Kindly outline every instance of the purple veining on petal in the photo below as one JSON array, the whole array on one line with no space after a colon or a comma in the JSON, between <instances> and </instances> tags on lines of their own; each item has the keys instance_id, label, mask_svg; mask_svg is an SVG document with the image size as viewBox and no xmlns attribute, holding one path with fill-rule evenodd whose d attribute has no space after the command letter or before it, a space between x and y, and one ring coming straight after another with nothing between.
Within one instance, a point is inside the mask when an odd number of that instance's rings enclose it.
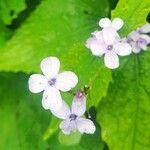
<instances>
[{"instance_id":1,"label":"purple veining on petal","mask_svg":"<svg viewBox=\"0 0 150 150\"><path fill-rule=\"evenodd\" d=\"M147 43L146 39L140 38L139 38L136 43L138 44L136 45L140 47L142 45L147 45Z\"/></svg>"}]
</instances>

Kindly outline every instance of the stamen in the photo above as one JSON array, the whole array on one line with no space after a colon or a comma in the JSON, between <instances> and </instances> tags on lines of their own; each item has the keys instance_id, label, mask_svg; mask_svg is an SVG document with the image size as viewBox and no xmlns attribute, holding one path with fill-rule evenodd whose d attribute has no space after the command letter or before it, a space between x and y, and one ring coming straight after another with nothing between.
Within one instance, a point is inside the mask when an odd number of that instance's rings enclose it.
<instances>
[{"instance_id":1,"label":"stamen","mask_svg":"<svg viewBox=\"0 0 150 150\"><path fill-rule=\"evenodd\" d=\"M107 50L112 50L113 48L113 46L112 45L108 45L107 48Z\"/></svg>"},{"instance_id":2,"label":"stamen","mask_svg":"<svg viewBox=\"0 0 150 150\"><path fill-rule=\"evenodd\" d=\"M141 38L139 38L137 42L137 44L138 46L143 45L147 45L147 41L145 39Z\"/></svg>"},{"instance_id":3,"label":"stamen","mask_svg":"<svg viewBox=\"0 0 150 150\"><path fill-rule=\"evenodd\" d=\"M48 83L51 87L52 86L56 83L56 78L53 78L49 80Z\"/></svg>"},{"instance_id":4,"label":"stamen","mask_svg":"<svg viewBox=\"0 0 150 150\"><path fill-rule=\"evenodd\" d=\"M75 120L76 120L77 116L76 114L72 114L69 116L70 120L70 121Z\"/></svg>"}]
</instances>

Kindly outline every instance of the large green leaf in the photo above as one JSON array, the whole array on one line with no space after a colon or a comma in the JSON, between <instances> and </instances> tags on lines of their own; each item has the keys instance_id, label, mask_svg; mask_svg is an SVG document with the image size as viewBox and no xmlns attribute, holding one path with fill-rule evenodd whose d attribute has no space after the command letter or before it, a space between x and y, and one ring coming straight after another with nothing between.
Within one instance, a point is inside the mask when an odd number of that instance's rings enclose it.
<instances>
[{"instance_id":1,"label":"large green leaf","mask_svg":"<svg viewBox=\"0 0 150 150\"><path fill-rule=\"evenodd\" d=\"M99 121L102 127L102 136L104 140L108 143L110 150L149 150L150 146L150 116L149 118L150 112L150 75L149 77L150 71L150 52L146 52L138 55L132 55L129 59L125 66L120 70L113 73L114 80L112 84L110 85L107 96L103 100L100 104L99 111Z\"/></svg>"},{"instance_id":2,"label":"large green leaf","mask_svg":"<svg viewBox=\"0 0 150 150\"><path fill-rule=\"evenodd\" d=\"M13 32L8 28L5 26L8 25L12 22L12 20L18 16L19 12L20 12L26 8L25 1L26 0L19 0L21 1L13 0L1 0L0 3L0 47L2 47L7 43L5 42L9 40L12 35Z\"/></svg>"},{"instance_id":3,"label":"large green leaf","mask_svg":"<svg viewBox=\"0 0 150 150\"><path fill-rule=\"evenodd\" d=\"M42 150L46 149L47 145L45 141L44 143L43 137L43 134L45 131L50 120L50 113L43 111L43 109L41 106L41 101L39 100L39 96L30 95L30 93L27 86L27 76L22 73L16 74L17 75L10 73L1 73L0 76L0 114L1 121L0 126L0 149L3 150L21 150L19 149L25 150L29 149L30 150L36 150L34 149Z\"/></svg>"},{"instance_id":4,"label":"large green leaf","mask_svg":"<svg viewBox=\"0 0 150 150\"><path fill-rule=\"evenodd\" d=\"M19 12L20 12L26 8L25 0L18 0L20 1L16 0L1 0L0 3L0 19L6 24L10 24L12 20L18 16Z\"/></svg>"},{"instance_id":5,"label":"large green leaf","mask_svg":"<svg viewBox=\"0 0 150 150\"><path fill-rule=\"evenodd\" d=\"M108 1L104 0L101 1L97 0L92 1L88 0L68 0L65 2L61 0L50 1L48 0L43 0L36 10L32 15L16 33L16 34L7 44L6 48L1 49L0 64L0 70L13 71L36 72L40 70L39 67L40 61L45 57L52 55L59 57L61 64L61 70L71 70L75 72L79 77L79 83L77 88L81 88L86 84L91 86L91 90L90 94L91 98L88 102L92 105L96 106L101 97L105 96L109 82L111 79L111 75L110 71L105 68L101 60L92 56L90 51L84 46L85 42L90 35L91 31L94 31L96 24L100 17L109 15L109 5Z\"/></svg>"},{"instance_id":6,"label":"large green leaf","mask_svg":"<svg viewBox=\"0 0 150 150\"><path fill-rule=\"evenodd\" d=\"M6 42L10 37L12 34L12 32L7 28L6 28L4 23L0 20L0 47L3 47L6 43Z\"/></svg>"},{"instance_id":7,"label":"large green leaf","mask_svg":"<svg viewBox=\"0 0 150 150\"><path fill-rule=\"evenodd\" d=\"M64 145L70 146L71 145L75 145L79 144L80 140L81 140L82 134L79 132L75 132L69 135L65 135L63 132L59 132L59 142L63 144Z\"/></svg>"},{"instance_id":8,"label":"large green leaf","mask_svg":"<svg viewBox=\"0 0 150 150\"><path fill-rule=\"evenodd\" d=\"M118 17L122 18L124 22L124 27L122 32L124 35L125 36L134 29L135 29L146 23L146 19L145 19L150 11L150 1L148 0L142 0L144 1L138 0L119 0L119 1L115 10L112 11L112 16L113 18Z\"/></svg>"},{"instance_id":9,"label":"large green leaf","mask_svg":"<svg viewBox=\"0 0 150 150\"><path fill-rule=\"evenodd\" d=\"M119 70L113 71L113 81L110 85L107 95L100 103L99 107L98 120L102 127L102 135L103 139L107 142L110 149L111 150L149 150L150 146L150 117L149 119L150 111L150 79L150 52L149 50L146 52L142 52L138 54L133 54L124 59ZM122 17L125 21L125 28L120 32L127 35L129 31L133 30L138 26L145 23L146 17L148 13L148 7L149 1L138 1L130 0L128 1L124 0L120 0L117 8L113 12L113 17Z\"/></svg>"}]
</instances>

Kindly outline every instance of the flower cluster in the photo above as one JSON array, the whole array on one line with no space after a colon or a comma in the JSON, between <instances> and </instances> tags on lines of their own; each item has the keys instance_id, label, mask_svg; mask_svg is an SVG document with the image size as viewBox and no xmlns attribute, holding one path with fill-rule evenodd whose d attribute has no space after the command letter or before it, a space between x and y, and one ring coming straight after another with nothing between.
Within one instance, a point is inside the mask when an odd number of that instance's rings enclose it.
<instances>
[{"instance_id":1,"label":"flower cluster","mask_svg":"<svg viewBox=\"0 0 150 150\"><path fill-rule=\"evenodd\" d=\"M87 91L79 91L75 93L72 104L71 109L62 98L60 91L65 92L69 91L77 85L78 81L78 77L74 72L70 71L66 71L59 73L60 66L60 62L58 58L54 57L49 57L44 59L43 59L40 65L43 74L34 74L30 76L29 81L29 87L30 91L34 93L38 93L43 91L42 105L45 110L50 110L53 115L63 120L60 124L60 128L64 134L69 134L78 130L81 133L93 134L96 129L94 123L89 119L83 117L86 110L86 97ZM150 33L150 24L147 24L131 32L128 36L124 38L120 38L118 31L123 26L123 22L120 18L116 18L112 21L107 18L102 18L99 22L99 26L103 29L100 31L96 31L92 33L92 37L88 39L86 43L86 47L90 49L93 55L100 57L104 55L104 62L106 66L111 69L115 69L115 68L119 67L119 56L126 56L132 53L130 52L139 53L142 49L146 50L148 45L150 42L150 37L146 33Z\"/></svg>"},{"instance_id":2,"label":"flower cluster","mask_svg":"<svg viewBox=\"0 0 150 150\"><path fill-rule=\"evenodd\" d=\"M126 56L130 54L131 54L132 50L135 53L137 53L141 51L141 49L147 50L147 46L150 42L150 38L149 36L144 33L146 33L150 32L150 24L147 24L140 28L132 32L125 38L121 38L118 33L117 31L121 29L123 25L123 21L119 18L115 18L112 22L110 19L106 18L102 18L99 22L99 26L103 29L102 30L93 32L91 37L86 41L86 47L90 49L93 55L98 56L100 57L104 55L104 62L106 66L107 67L111 69L115 69L119 67L119 59L118 55L121 56Z\"/></svg>"},{"instance_id":3,"label":"flower cluster","mask_svg":"<svg viewBox=\"0 0 150 150\"><path fill-rule=\"evenodd\" d=\"M28 84L29 82L29 90L34 93L38 93L43 91L42 105L44 109L49 110L57 117L64 120L60 125L60 127L65 134L71 134L69 133L74 132L77 130L82 133L94 134L95 130L95 126L91 120L82 117L86 110L86 98L84 92L78 91L75 95L73 100L71 109L70 109L62 98L60 91L65 92L69 91L76 86L78 82L78 78L76 74L75 73L70 71L66 71L59 73L58 74L60 67L60 62L58 58L54 57L50 57L43 59L40 65L42 71L44 75L40 74L32 74L29 79Z\"/></svg>"}]
</instances>

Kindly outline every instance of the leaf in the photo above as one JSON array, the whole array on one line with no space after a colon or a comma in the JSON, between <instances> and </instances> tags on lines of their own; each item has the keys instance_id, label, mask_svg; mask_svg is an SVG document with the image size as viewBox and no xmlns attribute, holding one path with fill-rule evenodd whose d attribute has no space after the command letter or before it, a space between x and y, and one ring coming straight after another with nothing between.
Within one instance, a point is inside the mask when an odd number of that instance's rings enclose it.
<instances>
[{"instance_id":1,"label":"leaf","mask_svg":"<svg viewBox=\"0 0 150 150\"><path fill-rule=\"evenodd\" d=\"M4 23L0 20L0 47L6 46L5 45L7 41L10 37L12 34L12 33L9 29L5 27Z\"/></svg>"},{"instance_id":2,"label":"leaf","mask_svg":"<svg viewBox=\"0 0 150 150\"><path fill-rule=\"evenodd\" d=\"M43 140L42 136L46 129L50 119L50 114L43 110L41 106L41 101L37 100L39 96L34 96L30 94L27 88L27 78L29 77L22 73L15 74L11 73L0 73L0 84L1 82L0 91L0 98L1 96L0 103L1 108L0 111L0 116L1 120L0 127L0 142L1 140L0 149L3 150L3 149L10 150L27 150L25 149L33 150L37 149L38 150L44 150L48 147L47 146L46 142Z\"/></svg>"},{"instance_id":3,"label":"leaf","mask_svg":"<svg viewBox=\"0 0 150 150\"><path fill-rule=\"evenodd\" d=\"M19 13L20 12L26 8L25 0L18 0L20 1L16 0L1 0L0 3L0 17L3 22L8 25L9 23L10 25L11 21L17 17Z\"/></svg>"},{"instance_id":4,"label":"leaf","mask_svg":"<svg viewBox=\"0 0 150 150\"><path fill-rule=\"evenodd\" d=\"M49 126L45 132L43 137L45 141L46 140L47 140L51 137L59 130L59 126L60 120L54 116L52 116L51 119Z\"/></svg>"},{"instance_id":5,"label":"leaf","mask_svg":"<svg viewBox=\"0 0 150 150\"><path fill-rule=\"evenodd\" d=\"M78 132L75 132L69 135L65 135L63 132L59 132L59 141L61 144L69 146L70 145L75 145L79 144L80 140L82 135Z\"/></svg>"},{"instance_id":6,"label":"leaf","mask_svg":"<svg viewBox=\"0 0 150 150\"><path fill-rule=\"evenodd\" d=\"M58 0L52 1L46 0L42 1L40 5L23 26L18 30L16 34L7 44L5 48L1 49L0 66L0 70L11 71L23 71L28 73L33 72L40 72L39 65L41 60L45 57L52 56L56 56L60 59L61 63L61 70L69 70L73 71L78 75L79 79L79 83L76 89L80 89L86 85L89 85L92 89L90 93L91 98L92 99L88 101L90 105L97 105L101 97L105 96L109 82L111 79L111 75L110 71L106 69L99 58L95 58L87 48L85 48L85 42L90 35L91 31L94 31L97 22L101 16L107 16L109 13L109 6L108 1L104 0L100 1L96 0L93 2L89 0L71 0L73 1L68 0L64 3L62 0Z\"/></svg>"},{"instance_id":7,"label":"leaf","mask_svg":"<svg viewBox=\"0 0 150 150\"><path fill-rule=\"evenodd\" d=\"M138 54L133 54L120 61L122 61L120 69L113 71L113 82L110 84L108 92L106 97L101 101L99 105L98 120L102 128L102 136L105 142L107 142L108 146L110 150L149 150L150 144L150 121L149 117L150 113L150 83L150 52L149 50L146 52L144 51ZM138 26L145 23L145 19L148 13L147 8L149 1L136 1L131 0L127 1L120 0L118 6L113 12L113 17L120 17L120 16L124 19L125 23L125 28L120 32L128 34L128 32L134 29Z\"/></svg>"},{"instance_id":8,"label":"leaf","mask_svg":"<svg viewBox=\"0 0 150 150\"><path fill-rule=\"evenodd\" d=\"M142 0L136 0L136 3L135 0L119 0L118 4L115 10L112 11L112 16L113 18L118 17L122 18L124 22L124 26L122 32L125 37L129 32L130 32L138 27L139 27L146 23L146 18L148 14L150 11L150 1L148 0L140 1Z\"/></svg>"},{"instance_id":9,"label":"leaf","mask_svg":"<svg viewBox=\"0 0 150 150\"><path fill-rule=\"evenodd\" d=\"M149 118L150 112L150 75L149 77L150 71L150 51L148 52L143 52L142 54L136 55L133 54L128 60L126 64L122 70L115 71L113 74L114 80L110 86L106 98L104 98L100 104L99 111L98 120L102 127L102 136L104 140L108 143L110 150L149 150L150 144L150 116Z\"/></svg>"}]
</instances>

